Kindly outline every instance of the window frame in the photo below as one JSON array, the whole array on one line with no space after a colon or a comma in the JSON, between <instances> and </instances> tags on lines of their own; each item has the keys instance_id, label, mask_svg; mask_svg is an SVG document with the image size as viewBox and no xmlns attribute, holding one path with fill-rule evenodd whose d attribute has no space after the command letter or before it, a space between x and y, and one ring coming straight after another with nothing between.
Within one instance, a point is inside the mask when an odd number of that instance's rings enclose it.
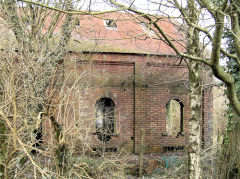
<instances>
[{"instance_id":1,"label":"window frame","mask_svg":"<svg viewBox=\"0 0 240 179\"><path fill-rule=\"evenodd\" d=\"M115 20L111 19L104 19L103 22L104 20L104 24L107 30L117 30L117 24Z\"/></svg>"},{"instance_id":2,"label":"window frame","mask_svg":"<svg viewBox=\"0 0 240 179\"><path fill-rule=\"evenodd\" d=\"M168 114L167 110L168 106L170 106L171 101L174 100L178 102L180 109L180 119L179 123L180 123L179 127L179 131L177 132L177 136L175 137L179 137L179 135L183 136L184 134L184 105L182 101L176 98L172 98L174 99L170 99L166 104L165 109L166 114L165 117L166 115L165 120L165 132L166 132L168 136L172 136L174 135L169 135L168 131L167 130L167 118L169 114Z\"/></svg>"},{"instance_id":3,"label":"window frame","mask_svg":"<svg viewBox=\"0 0 240 179\"><path fill-rule=\"evenodd\" d=\"M100 134L104 134L105 133L107 135L112 136L116 133L116 106L114 102L111 98L104 97L99 99L98 99L95 105L95 119L96 117L95 124L95 128L96 134ZM99 114L102 115L102 127L101 127L98 129L97 123L98 119L98 115L97 117L99 111L103 114ZM110 116L106 116L106 107L107 107L111 110L109 112L113 114ZM109 100L110 105L108 106L101 106L101 103L106 103L106 100ZM104 133L106 132L103 133L102 131L104 131L105 130L108 132ZM111 118L113 119L108 119ZM108 129L109 128L111 129Z\"/></svg>"}]
</instances>

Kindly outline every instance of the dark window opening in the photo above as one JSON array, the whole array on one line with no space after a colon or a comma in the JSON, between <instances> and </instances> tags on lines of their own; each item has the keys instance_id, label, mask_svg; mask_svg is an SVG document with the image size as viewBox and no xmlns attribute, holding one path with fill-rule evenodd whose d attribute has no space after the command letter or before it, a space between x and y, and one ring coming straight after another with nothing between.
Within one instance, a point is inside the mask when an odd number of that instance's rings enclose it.
<instances>
[{"instance_id":1,"label":"dark window opening","mask_svg":"<svg viewBox=\"0 0 240 179\"><path fill-rule=\"evenodd\" d=\"M45 113L40 112L38 118L38 120L36 122L35 127L33 132L35 136L35 144L34 142L33 147L38 149L42 149L43 137L43 126L42 122L43 114ZM31 152L32 154L36 154L37 152L34 148ZM41 110L41 105L40 108Z\"/></svg>"},{"instance_id":2,"label":"dark window opening","mask_svg":"<svg viewBox=\"0 0 240 179\"><path fill-rule=\"evenodd\" d=\"M113 101L109 98L102 98L98 100L96 104L96 114L95 112L96 117L96 121L95 125L96 129L96 134L98 135L98 139L105 142L105 141L109 141L113 135L115 131L115 105Z\"/></svg>"},{"instance_id":3,"label":"dark window opening","mask_svg":"<svg viewBox=\"0 0 240 179\"><path fill-rule=\"evenodd\" d=\"M104 20L105 25L107 29L114 30L118 29L117 28L117 25L115 20L107 19L108 20Z\"/></svg>"},{"instance_id":4,"label":"dark window opening","mask_svg":"<svg viewBox=\"0 0 240 179\"><path fill-rule=\"evenodd\" d=\"M75 26L76 27L80 27L80 22L81 21L77 20Z\"/></svg>"},{"instance_id":5,"label":"dark window opening","mask_svg":"<svg viewBox=\"0 0 240 179\"><path fill-rule=\"evenodd\" d=\"M184 150L184 146L167 146L163 147L163 152L172 152L177 151L175 152L179 151L183 151Z\"/></svg>"},{"instance_id":6,"label":"dark window opening","mask_svg":"<svg viewBox=\"0 0 240 179\"><path fill-rule=\"evenodd\" d=\"M93 148L92 150L96 152L116 152L119 150L115 147L109 147L103 148L99 147L97 148Z\"/></svg>"},{"instance_id":7,"label":"dark window opening","mask_svg":"<svg viewBox=\"0 0 240 179\"><path fill-rule=\"evenodd\" d=\"M35 146L37 147L41 147L40 146L42 142L42 122L37 130L36 128L34 131L34 132L36 136L35 138L36 140Z\"/></svg>"},{"instance_id":8,"label":"dark window opening","mask_svg":"<svg viewBox=\"0 0 240 179\"><path fill-rule=\"evenodd\" d=\"M184 106L182 102L176 99L173 99L168 102L166 106L166 131L168 135L179 137L179 136L184 134L183 131L183 126Z\"/></svg>"},{"instance_id":9,"label":"dark window opening","mask_svg":"<svg viewBox=\"0 0 240 179\"><path fill-rule=\"evenodd\" d=\"M36 130L35 128L34 131L33 131L35 135L35 143L33 145L34 148L40 149L41 149L43 141L42 136L43 136L42 131L43 133L42 128L42 122L41 122ZM33 154L35 154L38 152L34 149L30 152Z\"/></svg>"}]
</instances>

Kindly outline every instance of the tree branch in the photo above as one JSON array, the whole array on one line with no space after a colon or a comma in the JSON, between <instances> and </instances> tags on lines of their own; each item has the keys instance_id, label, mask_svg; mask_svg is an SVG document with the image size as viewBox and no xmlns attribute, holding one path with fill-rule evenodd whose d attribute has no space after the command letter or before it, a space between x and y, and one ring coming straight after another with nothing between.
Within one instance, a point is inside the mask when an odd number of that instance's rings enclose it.
<instances>
[{"instance_id":1,"label":"tree branch","mask_svg":"<svg viewBox=\"0 0 240 179\"><path fill-rule=\"evenodd\" d=\"M73 10L75 11L71 11L60 9L61 8L51 7L51 6L36 2L28 0L18 0L16 1L23 2L34 4L39 6L44 7L48 9L49 9L60 12L67 14L72 14L87 15L97 15L109 13L121 11L126 9L119 9L106 11L100 12L96 12L82 11L78 10L80 11Z\"/></svg>"}]
</instances>

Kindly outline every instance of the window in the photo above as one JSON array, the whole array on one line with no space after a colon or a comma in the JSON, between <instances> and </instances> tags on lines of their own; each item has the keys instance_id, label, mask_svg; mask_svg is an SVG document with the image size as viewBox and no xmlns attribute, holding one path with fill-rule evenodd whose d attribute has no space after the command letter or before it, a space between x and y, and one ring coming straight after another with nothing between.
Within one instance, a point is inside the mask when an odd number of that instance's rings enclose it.
<instances>
[{"instance_id":1,"label":"window","mask_svg":"<svg viewBox=\"0 0 240 179\"><path fill-rule=\"evenodd\" d=\"M117 29L117 25L115 20L107 19L108 20L104 20L104 23L107 29L110 30L116 30Z\"/></svg>"},{"instance_id":2,"label":"window","mask_svg":"<svg viewBox=\"0 0 240 179\"><path fill-rule=\"evenodd\" d=\"M111 137L115 131L115 105L113 101L109 98L100 98L96 103L96 114L95 112L96 117L96 121L95 125L96 129L96 134L98 135L98 139L102 141L108 141L112 138Z\"/></svg>"},{"instance_id":3,"label":"window","mask_svg":"<svg viewBox=\"0 0 240 179\"><path fill-rule=\"evenodd\" d=\"M168 102L166 106L166 131L168 135L179 137L179 135L183 135L183 109L184 107L182 102L176 99L173 99Z\"/></svg>"},{"instance_id":4,"label":"window","mask_svg":"<svg viewBox=\"0 0 240 179\"><path fill-rule=\"evenodd\" d=\"M146 24L145 22L140 22L139 24L146 34L147 33L149 35L153 35L156 33L151 29L150 24Z\"/></svg>"},{"instance_id":5,"label":"window","mask_svg":"<svg viewBox=\"0 0 240 179\"><path fill-rule=\"evenodd\" d=\"M171 152L175 151L175 152L184 150L184 146L164 146L163 148L163 152Z\"/></svg>"},{"instance_id":6,"label":"window","mask_svg":"<svg viewBox=\"0 0 240 179\"><path fill-rule=\"evenodd\" d=\"M75 26L76 27L80 27L80 20L77 20Z\"/></svg>"}]
</instances>

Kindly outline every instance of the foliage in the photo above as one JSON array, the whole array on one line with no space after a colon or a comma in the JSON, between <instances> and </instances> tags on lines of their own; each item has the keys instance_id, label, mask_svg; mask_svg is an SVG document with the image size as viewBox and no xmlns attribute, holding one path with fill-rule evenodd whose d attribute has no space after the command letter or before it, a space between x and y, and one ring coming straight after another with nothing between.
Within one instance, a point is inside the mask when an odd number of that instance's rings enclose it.
<instances>
[{"instance_id":1,"label":"foliage","mask_svg":"<svg viewBox=\"0 0 240 179\"><path fill-rule=\"evenodd\" d=\"M219 166L219 176L223 178L231 178L235 176L238 172L236 172L240 166L239 165L239 154L240 152L239 147L240 143L238 142L239 134L239 116L236 114L231 105L228 106L228 111L226 115L228 122L225 136L224 137L224 141L222 149L220 157ZM228 59L226 69L229 74L234 78L235 84L235 89L238 99L240 99L240 73L239 66L233 58L232 60L229 56ZM227 51L232 54L236 53L236 49L235 48L233 34L229 29L225 29L223 36L226 40L227 44ZM240 19L240 14L239 16L239 21ZM222 56L226 58L228 57Z\"/></svg>"},{"instance_id":2,"label":"foliage","mask_svg":"<svg viewBox=\"0 0 240 179\"><path fill-rule=\"evenodd\" d=\"M226 69L229 74L234 78L235 84L235 90L237 94L238 99L240 99L240 68L238 64L237 64L235 60L229 57L224 56L222 57L228 58ZM226 27L223 36L226 40L227 46L227 51L231 54L237 53L236 52L234 44L234 40L232 32L228 29ZM227 133L231 132L232 128L238 121L236 121L237 115L234 111L231 105L229 105L228 114L227 112L226 116L228 120ZM225 142L227 145L228 143L228 135L226 135ZM240 25L240 14L239 16L239 27Z\"/></svg>"}]
</instances>

